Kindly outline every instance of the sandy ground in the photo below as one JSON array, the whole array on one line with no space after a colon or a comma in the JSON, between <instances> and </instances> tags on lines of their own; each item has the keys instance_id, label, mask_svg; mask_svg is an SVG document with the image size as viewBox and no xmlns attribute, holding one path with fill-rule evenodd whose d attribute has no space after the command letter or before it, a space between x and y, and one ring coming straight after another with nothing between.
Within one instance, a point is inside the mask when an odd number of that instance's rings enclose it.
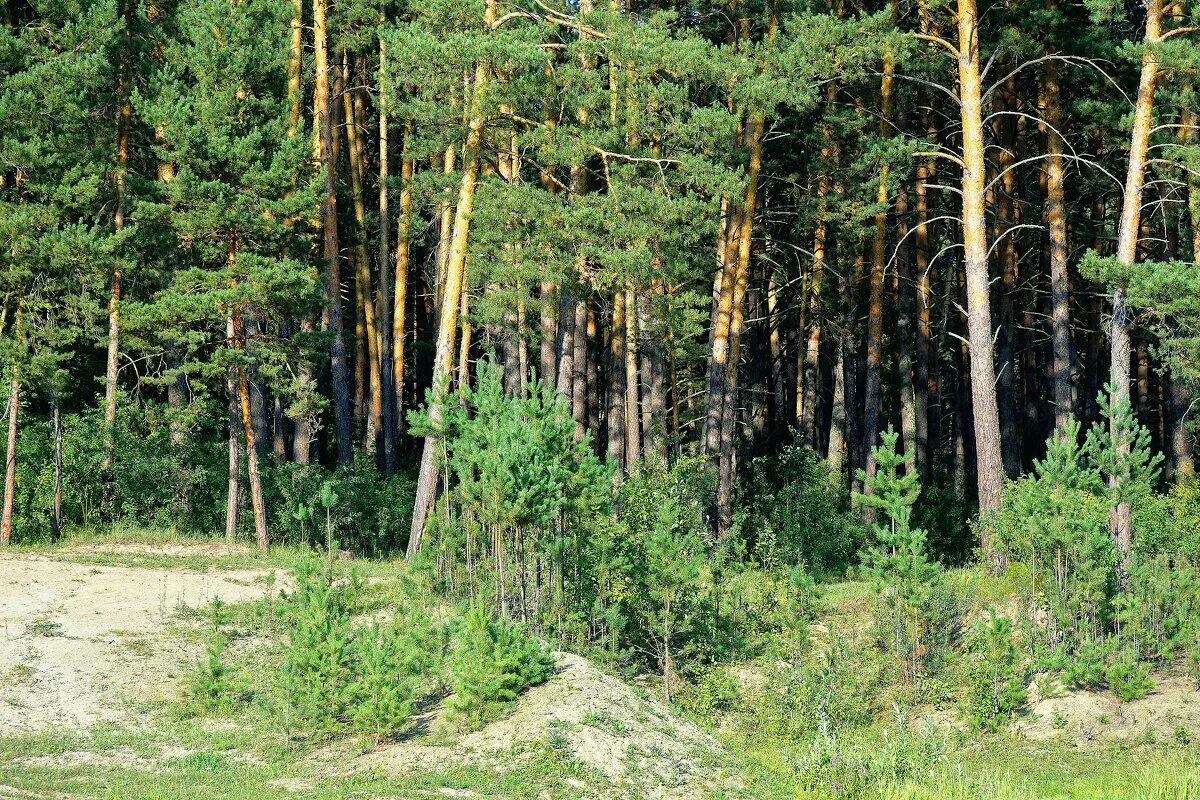
<instances>
[{"instance_id":1,"label":"sandy ground","mask_svg":"<svg viewBox=\"0 0 1200 800\"><path fill-rule=\"evenodd\" d=\"M199 571L78 564L31 555L0 555L0 735L63 726L82 729L101 721L131 719L157 702L177 698L182 680L194 667L203 647L194 637L162 636L163 627L177 618L181 607L200 608L217 597L229 604L262 598L273 589L264 581L266 572L249 570Z\"/></svg>"},{"instance_id":2,"label":"sandy ground","mask_svg":"<svg viewBox=\"0 0 1200 800\"><path fill-rule=\"evenodd\" d=\"M734 785L719 767L722 749L718 741L651 696L607 674L580 656L556 651L556 671L546 683L526 691L511 713L481 729L445 744L437 743L437 732L452 730L444 705L423 716L408 739L364 755L355 766L402 772L417 764L431 770L462 762L489 763L508 758L512 748L526 743L557 740L583 764L601 775L610 784L601 795L589 794L581 784L579 798L631 796L677 800L699 796L719 786Z\"/></svg>"},{"instance_id":3,"label":"sandy ground","mask_svg":"<svg viewBox=\"0 0 1200 800\"><path fill-rule=\"evenodd\" d=\"M1034 740L1063 739L1083 745L1135 740L1146 742L1161 741L1200 741L1200 692L1194 679L1175 676L1152 676L1155 686L1145 697L1123 704L1110 691L1063 691L1046 698L1038 698L1036 686L1032 687L1028 712L1015 726L1019 734Z\"/></svg>"}]
</instances>

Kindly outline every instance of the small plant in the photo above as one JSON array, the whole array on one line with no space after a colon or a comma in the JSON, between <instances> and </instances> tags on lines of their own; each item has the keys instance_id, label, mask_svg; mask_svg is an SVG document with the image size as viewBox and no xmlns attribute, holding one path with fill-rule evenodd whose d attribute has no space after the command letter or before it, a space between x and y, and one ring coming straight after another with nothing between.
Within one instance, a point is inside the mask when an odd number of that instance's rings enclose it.
<instances>
[{"instance_id":1,"label":"small plant","mask_svg":"<svg viewBox=\"0 0 1200 800\"><path fill-rule=\"evenodd\" d=\"M289 720L316 731L331 731L345 715L346 688L350 680L350 667L352 656L352 634L349 618L356 581L334 582L313 559L296 565L296 591L289 598L288 644L284 669L284 682L290 710Z\"/></svg>"},{"instance_id":2,"label":"small plant","mask_svg":"<svg viewBox=\"0 0 1200 800\"><path fill-rule=\"evenodd\" d=\"M1012 642L1012 625L1006 617L998 617L993 610L988 620L972 638L970 648L974 659L968 668L968 718L973 725L982 730L996 730L1004 720L1016 713L1025 703L1026 693L1023 673L1019 670L1019 655Z\"/></svg>"},{"instance_id":3,"label":"small plant","mask_svg":"<svg viewBox=\"0 0 1200 800\"><path fill-rule=\"evenodd\" d=\"M375 624L356 633L352 647L356 675L347 688L350 716L355 729L372 736L376 744L387 734L403 729L411 713L426 653L419 642L403 635L393 627Z\"/></svg>"},{"instance_id":4,"label":"small plant","mask_svg":"<svg viewBox=\"0 0 1200 800\"><path fill-rule=\"evenodd\" d=\"M467 611L455 632L450 667L453 694L448 704L465 728L477 728L506 708L524 689L544 682L550 673L553 663L550 653L520 625L504 618L495 618L485 609L477 604Z\"/></svg>"},{"instance_id":5,"label":"small plant","mask_svg":"<svg viewBox=\"0 0 1200 800\"><path fill-rule=\"evenodd\" d=\"M1108 667L1106 673L1106 680L1110 689L1123 702L1129 702L1142 698L1153 688L1154 684L1149 677L1150 665L1139 661L1127 656L1113 661Z\"/></svg>"},{"instance_id":6,"label":"small plant","mask_svg":"<svg viewBox=\"0 0 1200 800\"><path fill-rule=\"evenodd\" d=\"M214 711L228 705L230 687L227 667L224 661L224 654L226 646L226 638L218 632L212 635L206 645L206 651L192 676L189 688L189 694L192 701L203 711Z\"/></svg>"},{"instance_id":7,"label":"small plant","mask_svg":"<svg viewBox=\"0 0 1200 800\"><path fill-rule=\"evenodd\" d=\"M1191 734L1186 727L1182 725L1177 725L1173 734L1176 743L1182 746L1186 746L1191 744L1192 740Z\"/></svg>"},{"instance_id":8,"label":"small plant","mask_svg":"<svg viewBox=\"0 0 1200 800\"><path fill-rule=\"evenodd\" d=\"M51 620L37 620L29 624L26 629L27 633L36 637L47 638L60 637L64 635L63 627L61 623Z\"/></svg>"}]
</instances>

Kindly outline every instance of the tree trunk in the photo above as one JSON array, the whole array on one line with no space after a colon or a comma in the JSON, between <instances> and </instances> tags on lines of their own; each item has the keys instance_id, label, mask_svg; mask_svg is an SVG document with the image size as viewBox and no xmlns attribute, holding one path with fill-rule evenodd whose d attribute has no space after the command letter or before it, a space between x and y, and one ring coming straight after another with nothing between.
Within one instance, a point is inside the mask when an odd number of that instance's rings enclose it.
<instances>
[{"instance_id":1,"label":"tree trunk","mask_svg":"<svg viewBox=\"0 0 1200 800\"><path fill-rule=\"evenodd\" d=\"M1053 390L1056 426L1061 428L1074 418L1075 407L1071 361L1070 280L1068 269L1069 250L1065 204L1064 142L1061 132L1063 124L1057 62L1050 59L1043 68L1043 92L1047 161L1044 223L1048 231L1051 293L1051 331Z\"/></svg>"},{"instance_id":2,"label":"tree trunk","mask_svg":"<svg viewBox=\"0 0 1200 800\"><path fill-rule=\"evenodd\" d=\"M247 370L239 365L237 369L237 394L241 421L244 431L247 466L257 546L264 549L268 546L269 540L265 504L259 467L258 448L254 445L257 439L251 403ZM244 323L240 312L235 312L230 319L233 335L233 347L240 351L245 351ZM230 260L234 259L234 252L231 245Z\"/></svg>"},{"instance_id":3,"label":"tree trunk","mask_svg":"<svg viewBox=\"0 0 1200 800\"><path fill-rule=\"evenodd\" d=\"M625 338L624 344L625 394L624 414L625 424L625 450L627 462L630 468L641 459L642 451L641 433L639 425L640 416L639 407L639 364L637 318L637 297L635 291L628 288L624 290L625 298L624 304Z\"/></svg>"},{"instance_id":4,"label":"tree trunk","mask_svg":"<svg viewBox=\"0 0 1200 800\"><path fill-rule=\"evenodd\" d=\"M51 422L53 441L54 484L52 508L52 526L51 539L56 542L61 539L63 524L62 508L63 490L63 456L62 451L63 433L60 402L57 396L52 399L51 408Z\"/></svg>"},{"instance_id":5,"label":"tree trunk","mask_svg":"<svg viewBox=\"0 0 1200 800\"><path fill-rule=\"evenodd\" d=\"M985 209L985 191L986 171L976 6L975 0L958 0L958 69L963 143L962 210L964 257L967 287L968 335L970 350L970 371L975 439L977 483L980 514L986 515L999 509L1004 474L993 355L988 266L988 248ZM991 552L987 526L980 526L981 546Z\"/></svg>"},{"instance_id":6,"label":"tree trunk","mask_svg":"<svg viewBox=\"0 0 1200 800\"><path fill-rule=\"evenodd\" d=\"M351 424L351 412L341 296L336 199L336 161L334 157L334 126L332 116L329 76L326 0L313 0L313 22L315 75L314 102L317 118L320 162L324 172L325 193L323 211L324 249L323 255L326 270L325 307L322 319L324 331L329 334L332 403L338 463L343 466L351 466L353 462L353 442Z\"/></svg>"},{"instance_id":7,"label":"tree trunk","mask_svg":"<svg viewBox=\"0 0 1200 800\"><path fill-rule=\"evenodd\" d=\"M1152 126L1153 105L1159 67L1155 44L1160 40L1163 17L1162 0L1147 0L1143 58L1129 151L1129 159L1118 236L1116 257L1121 264L1131 267L1136 261L1141 219L1141 209L1147 156ZM1127 305L1126 286L1117 286L1113 293L1113 315L1111 333L1111 401L1114 405L1130 401L1130 313ZM1132 548L1131 508L1128 502L1121 502L1110 509L1109 526L1110 534L1119 554L1121 575L1127 574ZM1129 441L1121 440L1116 443L1122 456L1129 453ZM1114 477L1109 485L1115 488L1117 481Z\"/></svg>"},{"instance_id":8,"label":"tree trunk","mask_svg":"<svg viewBox=\"0 0 1200 800\"><path fill-rule=\"evenodd\" d=\"M485 124L483 104L487 89L490 68L481 59L476 66L474 86L470 102L468 131L464 146L463 170L454 217L453 230L446 262L444 300L440 314L433 370L433 385L435 389L428 410L430 421L435 429L442 423L444 397L438 392L448 390L459 310L459 300L463 295L467 243L480 165L480 152ZM440 468L437 459L438 439L435 433L425 438L417 485L412 523L406 556L411 561L419 550L429 508L434 498ZM490 30L495 27L495 0L487 0L485 8L485 25Z\"/></svg>"},{"instance_id":9,"label":"tree trunk","mask_svg":"<svg viewBox=\"0 0 1200 800\"><path fill-rule=\"evenodd\" d=\"M879 207L875 214L868 293L868 310L866 344L866 363L863 420L863 445L866 457L865 466L868 477L874 476L876 468L873 449L879 437L882 408L882 360L884 275L887 258L888 221L890 204L889 185L889 165L885 162L880 169L876 200ZM894 87L894 58L889 52L884 54L880 96L880 137L890 138ZM863 520L870 523L876 508L864 503L861 508ZM864 494L872 493L872 484L869 480L864 487ZM895 3L891 3L894 17Z\"/></svg>"},{"instance_id":10,"label":"tree trunk","mask_svg":"<svg viewBox=\"0 0 1200 800\"><path fill-rule=\"evenodd\" d=\"M385 39L380 36L379 45L380 83L378 102L378 144L379 268L380 332L382 339L380 351L380 383L382 422L381 438L384 470L389 474L396 469L397 420L399 395L396 382L394 309L389 265L391 258L391 241L389 182L390 178L389 125L390 86L387 79L388 61ZM380 4L380 28L387 24L386 5ZM409 176L404 175L406 167L402 164L402 181L407 181ZM403 337L403 320L398 329ZM403 163L406 154L402 152Z\"/></svg>"},{"instance_id":11,"label":"tree trunk","mask_svg":"<svg viewBox=\"0 0 1200 800\"><path fill-rule=\"evenodd\" d=\"M607 455L616 465L625 464L625 415L624 411L625 397L625 329L626 325L625 292L619 289L614 293L612 315L610 328L608 406L606 421L607 435Z\"/></svg>"}]
</instances>

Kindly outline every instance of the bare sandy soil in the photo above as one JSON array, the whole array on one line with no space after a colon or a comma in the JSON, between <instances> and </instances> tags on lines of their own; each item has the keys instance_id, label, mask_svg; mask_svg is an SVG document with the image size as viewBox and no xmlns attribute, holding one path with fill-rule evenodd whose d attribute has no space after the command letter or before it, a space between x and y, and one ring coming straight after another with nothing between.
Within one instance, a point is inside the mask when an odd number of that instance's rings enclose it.
<instances>
[{"instance_id":1,"label":"bare sandy soil","mask_svg":"<svg viewBox=\"0 0 1200 800\"><path fill-rule=\"evenodd\" d=\"M1035 686L1031 692L1028 712L1016 725L1018 733L1032 740L1065 739L1083 745L1135 740L1149 741L1200 740L1200 692L1194 679L1175 676L1152 676L1155 686L1145 697L1123 704L1110 691L1060 691L1047 698L1038 698Z\"/></svg>"},{"instance_id":2,"label":"bare sandy soil","mask_svg":"<svg viewBox=\"0 0 1200 800\"><path fill-rule=\"evenodd\" d=\"M410 771L415 764L432 770L456 763L496 764L510 757L512 748L535 742L556 742L588 768L601 775L607 784L600 796L593 793L598 787L575 786L581 798L626 796L678 800L707 795L717 787L732 788L737 783L720 768L722 747L717 740L652 697L593 666L587 659L569 653L555 652L556 670L547 682L524 693L511 713L475 732L456 737L444 706L434 709L418 722L416 733L403 741L364 755L355 766L398 772Z\"/></svg>"},{"instance_id":3,"label":"bare sandy soil","mask_svg":"<svg viewBox=\"0 0 1200 800\"><path fill-rule=\"evenodd\" d=\"M102 721L131 720L153 705L178 697L183 678L194 668L203 646L195 637L165 636L163 630L185 607L199 608L218 598L229 604L256 600L275 590L264 571L244 570L201 571L79 564L26 554L0 554L0 735L60 726L83 729Z\"/></svg>"}]
</instances>

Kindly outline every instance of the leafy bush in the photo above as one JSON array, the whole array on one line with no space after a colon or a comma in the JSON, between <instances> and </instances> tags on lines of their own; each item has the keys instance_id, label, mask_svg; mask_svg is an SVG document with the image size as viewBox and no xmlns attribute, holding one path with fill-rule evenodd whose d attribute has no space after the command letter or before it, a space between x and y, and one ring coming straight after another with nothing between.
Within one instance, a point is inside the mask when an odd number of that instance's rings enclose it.
<instances>
[{"instance_id":1,"label":"leafy bush","mask_svg":"<svg viewBox=\"0 0 1200 800\"><path fill-rule=\"evenodd\" d=\"M351 656L355 668L353 677L346 688L347 704L352 724L355 729L373 736L376 742L386 734L403 728L411 715L421 676L426 669L430 654L414 634L403 635L396 627L376 623L357 631L353 640Z\"/></svg>"},{"instance_id":2,"label":"leafy bush","mask_svg":"<svg viewBox=\"0 0 1200 800\"><path fill-rule=\"evenodd\" d=\"M524 689L545 682L553 666L553 660L548 650L527 632L524 626L502 617L496 619L480 605L470 607L453 632L453 642L449 665L453 695L447 703L466 728L477 728L511 704Z\"/></svg>"},{"instance_id":3,"label":"leafy bush","mask_svg":"<svg viewBox=\"0 0 1200 800\"><path fill-rule=\"evenodd\" d=\"M284 672L285 687L291 714L289 719L303 728L319 732L328 732L336 729L347 714L348 686L352 676L353 638L350 622L350 613L357 581L335 582L332 575L322 572L322 567L314 558L299 563L295 569L296 591L288 598L291 612L288 630L288 642Z\"/></svg>"},{"instance_id":4,"label":"leafy bush","mask_svg":"<svg viewBox=\"0 0 1200 800\"><path fill-rule=\"evenodd\" d=\"M1193 479L1175 484L1168 493L1149 495L1133 507L1134 546L1137 553L1145 559L1163 555L1185 560L1193 564L1200 563L1200 481Z\"/></svg>"},{"instance_id":5,"label":"leafy bush","mask_svg":"<svg viewBox=\"0 0 1200 800\"><path fill-rule=\"evenodd\" d=\"M212 711L226 706L229 701L229 687L228 671L223 658L225 648L227 643L225 637L217 633L210 637L206 644L205 655L200 661L190 680L188 693L190 698L201 710Z\"/></svg>"},{"instance_id":6,"label":"leafy bush","mask_svg":"<svg viewBox=\"0 0 1200 800\"><path fill-rule=\"evenodd\" d=\"M754 458L742 483L738 500L737 524L748 542L748 550L755 559L766 566L787 566L802 564L814 574L840 573L849 566L865 535L862 524L850 513L840 477L830 471L826 462L811 449L790 444L774 455Z\"/></svg>"}]
</instances>

